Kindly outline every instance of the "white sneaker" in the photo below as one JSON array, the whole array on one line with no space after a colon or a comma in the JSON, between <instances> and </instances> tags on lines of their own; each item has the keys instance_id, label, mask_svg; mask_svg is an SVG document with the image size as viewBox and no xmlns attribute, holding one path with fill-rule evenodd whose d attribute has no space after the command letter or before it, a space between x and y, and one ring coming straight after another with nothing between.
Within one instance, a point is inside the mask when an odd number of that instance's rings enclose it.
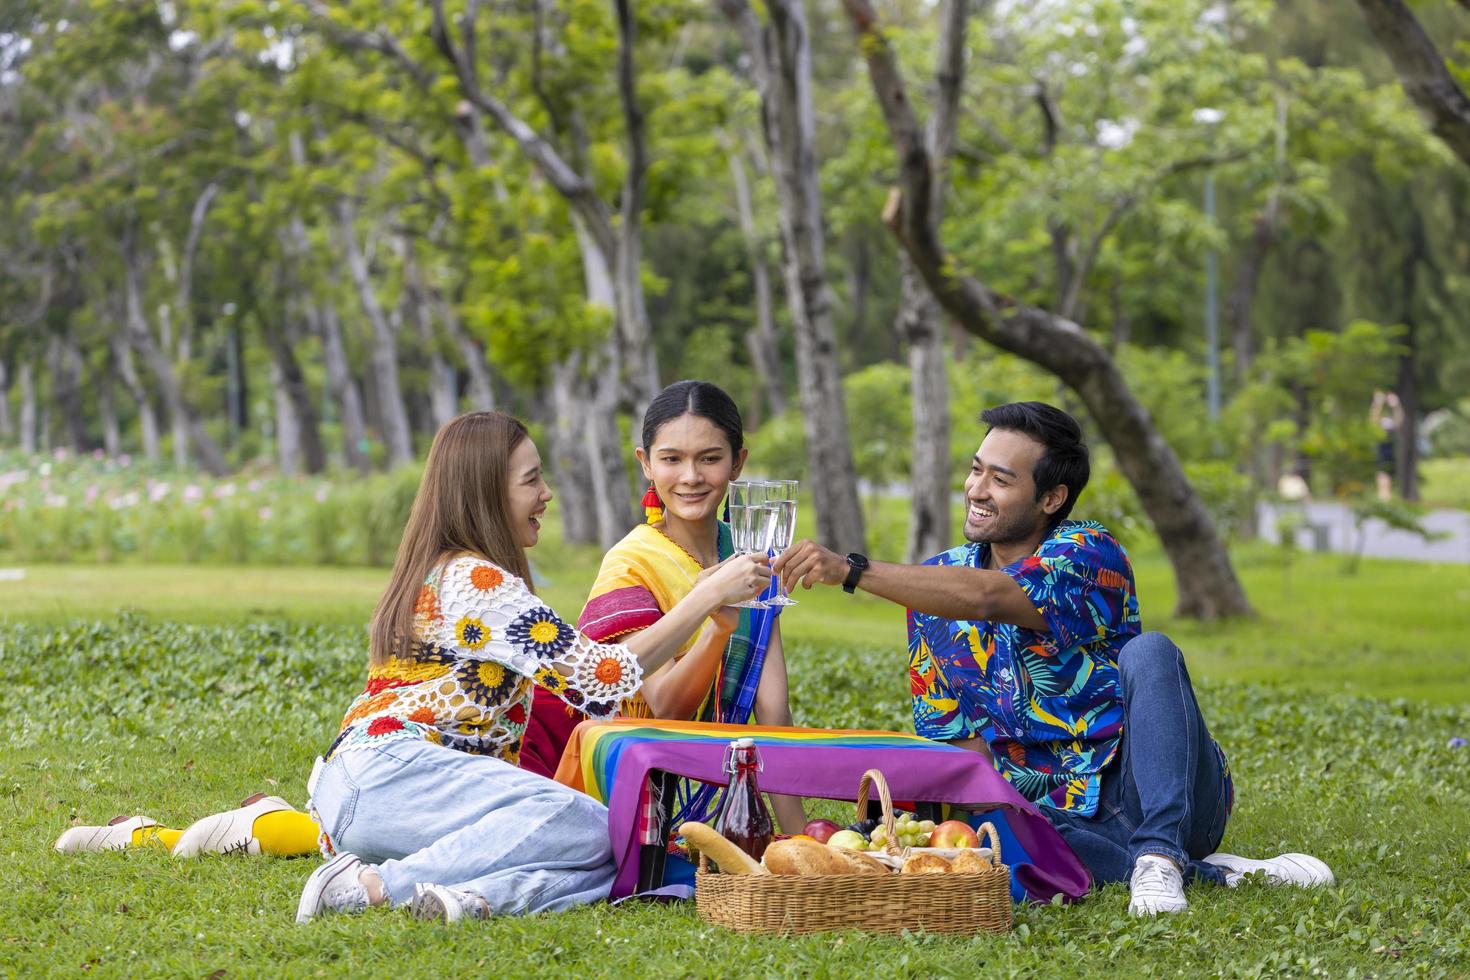
<instances>
[{"instance_id":1,"label":"white sneaker","mask_svg":"<svg viewBox=\"0 0 1470 980\"><path fill-rule=\"evenodd\" d=\"M491 916L488 904L479 894L435 884L420 883L415 885L411 908L412 914L416 919L449 923L470 919L487 919Z\"/></svg>"},{"instance_id":2,"label":"white sneaker","mask_svg":"<svg viewBox=\"0 0 1470 980\"><path fill-rule=\"evenodd\" d=\"M208 853L257 855L261 853L261 842L254 836L253 828L256 818L268 813L294 809L280 797L255 794L245 800L239 808L205 817L193 823L184 831L172 850L172 856L186 858Z\"/></svg>"},{"instance_id":3,"label":"white sneaker","mask_svg":"<svg viewBox=\"0 0 1470 980\"><path fill-rule=\"evenodd\" d=\"M120 815L104 826L77 826L69 828L55 841L54 848L62 853L100 852L124 849L133 843L133 833L141 828L157 826L157 822L150 817L142 816L125 817Z\"/></svg>"},{"instance_id":4,"label":"white sneaker","mask_svg":"<svg viewBox=\"0 0 1470 980\"><path fill-rule=\"evenodd\" d=\"M1160 855L1144 854L1137 859L1130 880L1131 897L1128 912L1134 916L1147 916L1184 911L1189 906L1183 892L1182 874L1178 866L1171 860Z\"/></svg>"},{"instance_id":5,"label":"white sneaker","mask_svg":"<svg viewBox=\"0 0 1470 980\"><path fill-rule=\"evenodd\" d=\"M299 900L296 918L297 923L304 923L325 912L348 913L361 913L369 904L368 893L359 878L359 873L368 866L353 854L342 853L316 869L308 879Z\"/></svg>"},{"instance_id":6,"label":"white sneaker","mask_svg":"<svg viewBox=\"0 0 1470 980\"><path fill-rule=\"evenodd\" d=\"M1253 860L1226 853L1216 853L1203 858L1205 862L1221 868L1226 872L1226 884L1233 888L1242 883L1248 875L1263 873L1270 884L1309 887L1335 884L1335 878L1329 867L1319 859L1309 855L1298 853L1287 853L1267 860Z\"/></svg>"}]
</instances>

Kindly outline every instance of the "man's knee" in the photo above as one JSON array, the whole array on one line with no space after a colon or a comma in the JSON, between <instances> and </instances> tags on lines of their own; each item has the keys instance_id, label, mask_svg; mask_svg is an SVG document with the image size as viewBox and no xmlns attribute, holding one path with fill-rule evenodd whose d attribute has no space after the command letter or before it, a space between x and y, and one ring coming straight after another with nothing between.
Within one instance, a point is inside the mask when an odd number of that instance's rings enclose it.
<instances>
[{"instance_id":1,"label":"man's knee","mask_svg":"<svg viewBox=\"0 0 1470 980\"><path fill-rule=\"evenodd\" d=\"M1137 680L1164 672L1175 674L1182 665L1183 659L1180 650L1165 634L1156 631L1144 632L1126 643L1119 654L1118 665L1125 689L1131 678Z\"/></svg>"}]
</instances>

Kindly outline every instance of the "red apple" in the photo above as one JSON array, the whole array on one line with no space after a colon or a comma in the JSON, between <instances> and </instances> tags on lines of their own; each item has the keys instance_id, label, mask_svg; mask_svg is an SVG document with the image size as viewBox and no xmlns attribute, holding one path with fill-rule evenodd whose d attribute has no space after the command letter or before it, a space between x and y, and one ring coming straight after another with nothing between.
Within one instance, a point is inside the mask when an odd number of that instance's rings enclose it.
<instances>
[{"instance_id":1,"label":"red apple","mask_svg":"<svg viewBox=\"0 0 1470 980\"><path fill-rule=\"evenodd\" d=\"M980 846L980 840L977 834L967 823L957 820L948 820L936 826L930 837L929 846L943 848L975 848Z\"/></svg>"},{"instance_id":2,"label":"red apple","mask_svg":"<svg viewBox=\"0 0 1470 980\"><path fill-rule=\"evenodd\" d=\"M803 828L802 833L821 843L826 843L832 835L843 829L840 825L828 820L818 819L810 822Z\"/></svg>"}]
</instances>

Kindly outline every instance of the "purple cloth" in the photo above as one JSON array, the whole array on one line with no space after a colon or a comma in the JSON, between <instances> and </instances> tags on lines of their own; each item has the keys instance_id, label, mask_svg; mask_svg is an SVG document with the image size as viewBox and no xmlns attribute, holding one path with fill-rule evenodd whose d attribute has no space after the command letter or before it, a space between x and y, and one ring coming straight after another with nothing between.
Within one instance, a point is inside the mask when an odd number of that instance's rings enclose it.
<instances>
[{"instance_id":1,"label":"purple cloth","mask_svg":"<svg viewBox=\"0 0 1470 980\"><path fill-rule=\"evenodd\" d=\"M1014 877L1032 900L1046 902L1061 894L1066 901L1081 899L1091 885L1090 875L1051 824L978 753L937 743L909 748L881 748L871 745L797 744L767 740L752 731L765 765L758 781L763 792L854 801L863 771L876 768L883 773L894 799L953 804L982 809L1006 809L1011 831L1032 860L1012 867ZM680 776L724 784L728 778L721 770L726 744L715 741L642 741L634 737L619 749L610 799L610 837L619 869L610 894L614 900L634 893L639 872L638 815L651 770L664 770Z\"/></svg>"}]
</instances>

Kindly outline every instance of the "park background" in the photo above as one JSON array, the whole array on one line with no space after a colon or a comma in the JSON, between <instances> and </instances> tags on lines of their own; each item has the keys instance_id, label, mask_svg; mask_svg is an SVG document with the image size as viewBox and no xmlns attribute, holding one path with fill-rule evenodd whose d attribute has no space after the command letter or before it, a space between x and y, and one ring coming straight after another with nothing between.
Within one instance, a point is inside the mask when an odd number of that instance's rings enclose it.
<instances>
[{"instance_id":1,"label":"park background","mask_svg":"<svg viewBox=\"0 0 1470 980\"><path fill-rule=\"evenodd\" d=\"M388 3L11 0L0 7L0 645L7 729L0 822L7 830L0 973L465 973L518 960L537 972L845 975L881 962L902 974L1089 972L1329 975L1470 972L1470 530L1470 99L1470 16L1463 2L987 2L478 0ZM634 420L660 385L685 376L717 381L743 406L754 473L803 481L802 533L886 559L919 559L956 543L959 486L988 404L1036 397L1077 413L1095 450L1094 477L1077 511L1114 529L1135 558L1145 627L1167 629L1184 648L1208 717L1233 760L1240 803L1227 843L1251 855L1303 849L1331 863L1341 885L1312 893L1198 893L1186 917L1132 922L1116 887L1076 908L1021 908L1014 935L966 941L924 936L745 941L701 926L691 908L602 908L446 932L384 913L297 929L289 921L307 861L173 861L148 851L62 859L47 846L67 825L141 811L177 825L264 788L302 805L305 773L362 681L366 619L384 581L433 431L458 411L496 407L527 419L549 464L557 501L533 563L540 590L567 617L581 608L602 552L638 518ZM901 615L868 598L804 592L784 618L798 724L909 728ZM1390 501L1375 494L1374 391L1402 398Z\"/></svg>"}]
</instances>

